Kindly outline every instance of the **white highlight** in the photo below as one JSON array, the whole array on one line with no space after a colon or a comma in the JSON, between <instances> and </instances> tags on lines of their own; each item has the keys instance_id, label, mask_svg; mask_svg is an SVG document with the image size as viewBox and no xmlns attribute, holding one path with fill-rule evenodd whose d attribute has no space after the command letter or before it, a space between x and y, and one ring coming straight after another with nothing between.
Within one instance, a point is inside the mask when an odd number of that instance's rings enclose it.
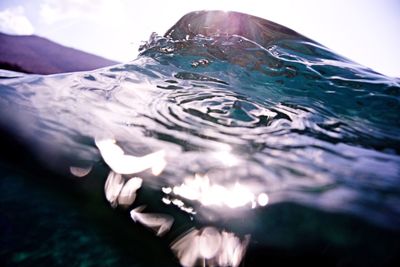
<instances>
[{"instance_id":1,"label":"white highlight","mask_svg":"<svg viewBox=\"0 0 400 267\"><path fill-rule=\"evenodd\" d=\"M165 156L165 152L162 150L146 155L142 157L137 157L130 155L125 155L123 150L117 145L115 140L111 139L102 139L100 140L96 139L95 143L99 150L104 160L111 169L115 172L121 174L132 174L136 173L141 172L147 169L152 169L152 173L156 176L160 174L166 165Z\"/></svg>"},{"instance_id":2,"label":"white highlight","mask_svg":"<svg viewBox=\"0 0 400 267\"><path fill-rule=\"evenodd\" d=\"M133 177L126 182L120 193L118 197L118 204L122 205L127 206L131 205L134 201L136 197L136 193L139 188L140 190L143 181L141 178L137 177Z\"/></svg>"},{"instance_id":3,"label":"white highlight","mask_svg":"<svg viewBox=\"0 0 400 267\"><path fill-rule=\"evenodd\" d=\"M218 150L212 153L212 156L226 166L231 167L238 164L239 163L239 159L233 154L231 152L232 149L230 145L222 143L218 145Z\"/></svg>"},{"instance_id":4,"label":"white highlight","mask_svg":"<svg viewBox=\"0 0 400 267\"><path fill-rule=\"evenodd\" d=\"M223 231L222 234L222 243L221 247L223 248L218 258L218 263L222 266L239 266L240 263L245 254L248 244L250 240L250 235L245 236L245 238L242 243L239 238L232 233L227 232Z\"/></svg>"},{"instance_id":5,"label":"white highlight","mask_svg":"<svg viewBox=\"0 0 400 267\"><path fill-rule=\"evenodd\" d=\"M171 249L175 254L179 260L182 266L189 267L194 266L199 256L198 241L198 236L200 231L196 229L194 229L182 237L172 243L171 248Z\"/></svg>"},{"instance_id":6,"label":"white highlight","mask_svg":"<svg viewBox=\"0 0 400 267\"><path fill-rule=\"evenodd\" d=\"M224 150L222 151L214 152L213 155L214 157L226 166L231 167L235 165L239 162L238 158L229 151L224 151Z\"/></svg>"},{"instance_id":7,"label":"white highlight","mask_svg":"<svg viewBox=\"0 0 400 267\"><path fill-rule=\"evenodd\" d=\"M118 205L128 206L132 204L136 197L136 193L138 189L140 189L143 180L138 177L134 177L130 179L126 182L122 175L114 172L110 171L106 181L104 190L105 190L106 199L109 201L112 207L116 207Z\"/></svg>"},{"instance_id":8,"label":"white highlight","mask_svg":"<svg viewBox=\"0 0 400 267\"><path fill-rule=\"evenodd\" d=\"M163 197L165 198L162 198L162 202L168 205L171 204L171 200L167 198Z\"/></svg>"},{"instance_id":9,"label":"white highlight","mask_svg":"<svg viewBox=\"0 0 400 267\"><path fill-rule=\"evenodd\" d=\"M257 200L258 204L261 206L266 206L268 203L269 202L269 198L267 194L266 193L262 193L258 195Z\"/></svg>"},{"instance_id":10,"label":"white highlight","mask_svg":"<svg viewBox=\"0 0 400 267\"><path fill-rule=\"evenodd\" d=\"M205 228L204 228L202 233L199 238L199 251L201 256L207 259L209 259L213 258L217 254L220 249L222 241L222 237L218 230L212 227L207 227Z\"/></svg>"},{"instance_id":11,"label":"white highlight","mask_svg":"<svg viewBox=\"0 0 400 267\"><path fill-rule=\"evenodd\" d=\"M194 178L187 178L184 183L180 185L173 188L173 193L187 199L192 200L196 200L207 206L215 205L216 206L227 206L231 208L236 208L255 203L255 196L246 186L236 183L232 186L228 187L216 184L211 184L209 178L206 176L201 176L196 174Z\"/></svg>"},{"instance_id":12,"label":"white highlight","mask_svg":"<svg viewBox=\"0 0 400 267\"><path fill-rule=\"evenodd\" d=\"M184 206L184 202L178 199L173 199L172 202L172 204L176 205L178 207L183 207Z\"/></svg>"},{"instance_id":13,"label":"white highlight","mask_svg":"<svg viewBox=\"0 0 400 267\"><path fill-rule=\"evenodd\" d=\"M166 194L170 194L172 192L172 188L170 187L162 187L162 192Z\"/></svg>"},{"instance_id":14,"label":"white highlight","mask_svg":"<svg viewBox=\"0 0 400 267\"><path fill-rule=\"evenodd\" d=\"M142 210L144 210L144 206L140 206L140 207L133 209L130 213L131 217L135 222L139 222L145 226L151 229L155 232L157 236L161 236L170 230L174 220L172 216L166 214L150 213L141 213Z\"/></svg>"},{"instance_id":15,"label":"white highlight","mask_svg":"<svg viewBox=\"0 0 400 267\"><path fill-rule=\"evenodd\" d=\"M112 171L110 171L106 181L104 190L105 190L106 199L109 201L112 207L116 207L118 203L117 202L118 197L122 189L124 184L124 180L121 175Z\"/></svg>"},{"instance_id":16,"label":"white highlight","mask_svg":"<svg viewBox=\"0 0 400 267\"><path fill-rule=\"evenodd\" d=\"M201 230L193 229L190 232L174 241L171 246L172 251L176 254L181 264L181 265L189 267L197 265L200 261L204 266L239 266L240 263L245 254L250 238L247 234L242 241L232 233L224 231L220 231L213 227L206 227Z\"/></svg>"}]
</instances>

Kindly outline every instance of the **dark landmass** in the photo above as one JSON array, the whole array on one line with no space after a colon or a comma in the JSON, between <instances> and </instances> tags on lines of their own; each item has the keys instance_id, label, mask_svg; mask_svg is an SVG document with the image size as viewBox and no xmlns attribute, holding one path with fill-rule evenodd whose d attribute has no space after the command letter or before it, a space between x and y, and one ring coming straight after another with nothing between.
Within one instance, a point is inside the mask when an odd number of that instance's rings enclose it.
<instances>
[{"instance_id":1,"label":"dark landmass","mask_svg":"<svg viewBox=\"0 0 400 267\"><path fill-rule=\"evenodd\" d=\"M91 70L116 64L119 62L110 60L88 53L75 49L63 46L44 38L35 35L25 36L17 36L0 33L0 69L10 70L19 72L39 74L51 74L69 72Z\"/></svg>"}]
</instances>

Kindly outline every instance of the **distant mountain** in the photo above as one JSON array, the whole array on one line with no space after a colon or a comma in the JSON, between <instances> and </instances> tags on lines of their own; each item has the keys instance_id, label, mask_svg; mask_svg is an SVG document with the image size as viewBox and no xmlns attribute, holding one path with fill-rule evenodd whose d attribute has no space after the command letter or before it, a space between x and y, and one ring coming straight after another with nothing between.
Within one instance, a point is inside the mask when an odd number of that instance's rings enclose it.
<instances>
[{"instance_id":1,"label":"distant mountain","mask_svg":"<svg viewBox=\"0 0 400 267\"><path fill-rule=\"evenodd\" d=\"M0 33L0 69L4 69L27 73L44 74L49 74L89 70L95 69L111 65L117 64L117 62L75 49L63 46L44 38L35 35L25 36L17 36Z\"/></svg>"}]
</instances>

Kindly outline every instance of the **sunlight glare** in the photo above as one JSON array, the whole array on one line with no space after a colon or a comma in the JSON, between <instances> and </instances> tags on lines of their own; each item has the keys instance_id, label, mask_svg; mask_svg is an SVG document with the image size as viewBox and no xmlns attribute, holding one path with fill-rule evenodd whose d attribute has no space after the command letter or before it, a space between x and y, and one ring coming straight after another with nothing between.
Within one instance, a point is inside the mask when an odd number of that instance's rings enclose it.
<instances>
[{"instance_id":1,"label":"sunlight glare","mask_svg":"<svg viewBox=\"0 0 400 267\"><path fill-rule=\"evenodd\" d=\"M152 169L153 175L159 175L162 171L166 165L165 154L163 150L148 154L142 157L138 157L130 155L125 155L123 150L117 145L115 140L111 139L96 139L95 143L99 150L104 160L111 169L115 172L121 174L132 174L136 173L141 172L147 169Z\"/></svg>"},{"instance_id":2,"label":"sunlight glare","mask_svg":"<svg viewBox=\"0 0 400 267\"><path fill-rule=\"evenodd\" d=\"M192 267L197 265L199 262L203 264L202 266L239 266L240 263L245 254L250 238L248 234L242 240L233 233L219 230L213 227L206 227L199 230L197 229L193 229L183 236L174 241L171 246L172 250L178 258L182 266Z\"/></svg>"},{"instance_id":3,"label":"sunlight glare","mask_svg":"<svg viewBox=\"0 0 400 267\"><path fill-rule=\"evenodd\" d=\"M134 201L136 197L136 193L138 189L140 189L143 181L140 177L135 177L131 178L126 182L122 175L114 172L110 171L106 181L104 189L106 198L110 203L112 207L116 207L118 205L127 206L131 205Z\"/></svg>"},{"instance_id":4,"label":"sunlight glare","mask_svg":"<svg viewBox=\"0 0 400 267\"><path fill-rule=\"evenodd\" d=\"M133 177L126 182L120 193L118 197L118 204L120 205L127 206L132 205L136 197L136 194L137 190L141 188L143 180L141 178L137 177Z\"/></svg>"},{"instance_id":5,"label":"sunlight glare","mask_svg":"<svg viewBox=\"0 0 400 267\"><path fill-rule=\"evenodd\" d=\"M238 164L239 161L236 156L231 153L230 151L222 150L221 151L215 152L213 154L214 157L226 166L231 167Z\"/></svg>"},{"instance_id":6,"label":"sunlight glare","mask_svg":"<svg viewBox=\"0 0 400 267\"><path fill-rule=\"evenodd\" d=\"M267 194L266 193L262 193L258 195L257 200L258 204L261 206L266 206L268 203L269 202L269 198Z\"/></svg>"},{"instance_id":7,"label":"sunlight glare","mask_svg":"<svg viewBox=\"0 0 400 267\"><path fill-rule=\"evenodd\" d=\"M173 193L186 199L199 201L201 203L205 206L226 206L232 208L236 208L245 206L249 204L253 207L255 204L255 197L249 188L236 182L233 186L227 187L217 184L211 184L207 175L203 176L196 174L194 178L186 178L182 184L173 188Z\"/></svg>"},{"instance_id":8,"label":"sunlight glare","mask_svg":"<svg viewBox=\"0 0 400 267\"><path fill-rule=\"evenodd\" d=\"M121 174L116 173L112 171L111 170L107 178L104 189L106 197L106 198L110 203L112 207L116 207L118 203L117 202L118 197L122 189L124 184L124 180Z\"/></svg>"},{"instance_id":9,"label":"sunlight glare","mask_svg":"<svg viewBox=\"0 0 400 267\"><path fill-rule=\"evenodd\" d=\"M174 221L173 217L169 215L165 214L155 213L142 213L145 207L143 206L139 206L131 211L130 214L132 219L136 222L138 222L151 229L155 232L157 236L161 236L165 234L165 233L169 231Z\"/></svg>"}]
</instances>

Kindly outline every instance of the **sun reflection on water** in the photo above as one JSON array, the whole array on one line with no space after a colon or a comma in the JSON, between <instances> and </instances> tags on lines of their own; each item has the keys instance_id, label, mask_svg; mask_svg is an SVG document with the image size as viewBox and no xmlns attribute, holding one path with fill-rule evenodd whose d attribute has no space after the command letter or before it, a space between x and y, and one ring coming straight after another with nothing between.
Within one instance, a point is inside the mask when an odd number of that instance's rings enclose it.
<instances>
[{"instance_id":1,"label":"sun reflection on water","mask_svg":"<svg viewBox=\"0 0 400 267\"><path fill-rule=\"evenodd\" d=\"M155 232L157 236L161 236L168 232L170 229L174 221L173 217L167 214L155 213L145 213L141 212L143 211L145 207L143 206L139 206L131 211L130 213L131 217L135 222L139 222L146 227L151 229Z\"/></svg>"},{"instance_id":2,"label":"sun reflection on water","mask_svg":"<svg viewBox=\"0 0 400 267\"><path fill-rule=\"evenodd\" d=\"M241 239L233 233L222 230L212 227L205 227L201 229L193 229L181 237L176 240L171 244L171 248L180 261L181 265L189 267L194 266L238 266L245 254L250 238L248 234L242 239Z\"/></svg>"},{"instance_id":3,"label":"sun reflection on water","mask_svg":"<svg viewBox=\"0 0 400 267\"><path fill-rule=\"evenodd\" d=\"M266 193L262 193L258 195L257 200L258 204L261 206L266 206L268 203L269 202L269 198L267 194Z\"/></svg>"},{"instance_id":4,"label":"sun reflection on water","mask_svg":"<svg viewBox=\"0 0 400 267\"><path fill-rule=\"evenodd\" d=\"M225 206L233 209L246 206L247 205L254 209L257 205L264 206L268 204L268 195L265 193L261 193L256 197L249 187L237 182L229 186L212 183L207 175L203 175L196 174L195 176L186 178L182 184L174 186L173 188L163 188L163 192L166 194L170 194L194 201L198 201L205 206L218 206L220 207Z\"/></svg>"},{"instance_id":5,"label":"sun reflection on water","mask_svg":"<svg viewBox=\"0 0 400 267\"><path fill-rule=\"evenodd\" d=\"M187 205L186 200L199 202L204 206L227 207L232 209L244 207L254 208L258 206L264 206L268 204L269 200L267 193L261 193L257 195L252 191L250 186L237 182L226 185L219 184L211 181L207 174L203 175L196 174L185 179L180 185L160 187L164 195L161 200L166 205L173 205L192 216L197 214L196 209ZM114 139L102 139L95 142L104 160L111 169L104 187L106 198L114 208L118 206L129 207L134 204L138 190L142 187L143 178L128 176L151 168L154 177L159 175L166 165L165 153L160 151L140 157L125 154L121 147L119 147ZM182 265L190 267L198 265L205 266L238 266L244 256L250 239L249 234L241 238L232 233L209 226L198 229L193 229L171 242L171 248ZM161 236L169 232L174 222L174 218L170 214L158 213L145 213L146 206L142 205L131 210L130 215L133 221L153 230L157 236ZM228 167L237 164L239 160L231 153L230 148L214 153L215 158ZM79 175L83 175L85 171L74 167L70 171Z\"/></svg>"},{"instance_id":6,"label":"sun reflection on water","mask_svg":"<svg viewBox=\"0 0 400 267\"><path fill-rule=\"evenodd\" d=\"M132 174L140 172L148 169L152 170L153 175L158 176L162 171L166 165L165 154L163 150L148 154L142 157L138 157L130 155L126 155L122 149L122 148L117 145L115 139L96 139L95 141L96 145L100 151L102 157L109 167L115 172L121 174Z\"/></svg>"},{"instance_id":7,"label":"sun reflection on water","mask_svg":"<svg viewBox=\"0 0 400 267\"><path fill-rule=\"evenodd\" d=\"M237 165L240 161L238 157L232 153L232 148L230 145L223 143L219 143L216 148L215 152L211 152L211 156L221 163L225 166L227 167L231 167Z\"/></svg>"}]
</instances>

